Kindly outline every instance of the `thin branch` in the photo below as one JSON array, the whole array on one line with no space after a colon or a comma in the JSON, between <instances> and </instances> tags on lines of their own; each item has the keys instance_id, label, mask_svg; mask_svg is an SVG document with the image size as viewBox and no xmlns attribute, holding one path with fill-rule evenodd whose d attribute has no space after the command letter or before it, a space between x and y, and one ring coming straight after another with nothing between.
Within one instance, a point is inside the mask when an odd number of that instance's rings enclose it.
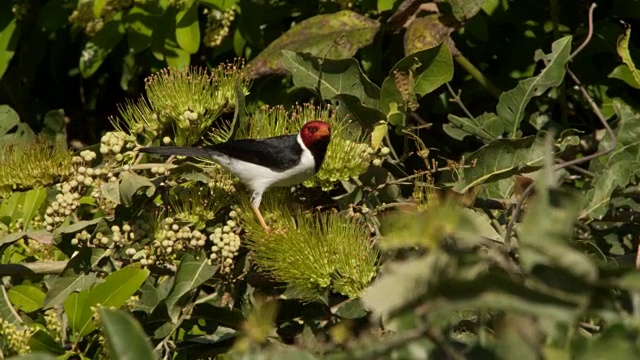
<instances>
[{"instance_id":1,"label":"thin branch","mask_svg":"<svg viewBox=\"0 0 640 360\"><path fill-rule=\"evenodd\" d=\"M593 14L594 10L597 6L597 4L596 3L592 3L589 9L588 20L588 31L587 36L583 42L570 56L568 60L569 61L570 61L583 50L590 41L592 37L593 33Z\"/></svg>"}]
</instances>

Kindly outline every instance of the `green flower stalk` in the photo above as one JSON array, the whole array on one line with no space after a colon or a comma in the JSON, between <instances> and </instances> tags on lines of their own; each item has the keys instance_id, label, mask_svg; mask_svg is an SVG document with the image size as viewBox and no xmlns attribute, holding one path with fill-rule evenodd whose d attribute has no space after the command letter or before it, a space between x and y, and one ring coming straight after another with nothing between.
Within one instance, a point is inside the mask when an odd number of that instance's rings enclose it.
<instances>
[{"instance_id":1,"label":"green flower stalk","mask_svg":"<svg viewBox=\"0 0 640 360\"><path fill-rule=\"evenodd\" d=\"M56 142L52 144L43 136L39 136L30 141L14 143L6 146L0 157L0 197L6 196L13 190L22 190L37 187L44 187L52 184L62 178L69 176L72 170L72 152L66 149L64 142Z\"/></svg>"},{"instance_id":2,"label":"green flower stalk","mask_svg":"<svg viewBox=\"0 0 640 360\"><path fill-rule=\"evenodd\" d=\"M329 290L354 298L358 297L371 281L377 272L377 251L369 242L369 230L365 224L353 218L349 218L336 213L326 213L314 215L292 211L290 198L283 193L265 197L261 207L265 219L272 227L272 232L265 234L251 211L247 199L240 214L243 228L247 231L247 246L253 251L255 264L271 273L275 280L288 283L295 296L305 300L311 301L321 297Z\"/></svg>"}]
</instances>

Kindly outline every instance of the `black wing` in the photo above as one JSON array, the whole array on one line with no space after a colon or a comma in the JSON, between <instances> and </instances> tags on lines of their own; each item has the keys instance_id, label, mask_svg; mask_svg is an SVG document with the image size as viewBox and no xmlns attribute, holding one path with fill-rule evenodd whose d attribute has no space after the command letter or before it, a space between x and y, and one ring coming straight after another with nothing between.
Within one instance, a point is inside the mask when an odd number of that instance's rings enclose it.
<instances>
[{"instance_id":1,"label":"black wing","mask_svg":"<svg viewBox=\"0 0 640 360\"><path fill-rule=\"evenodd\" d=\"M234 140L206 147L207 150L216 152L244 161L268 167L273 170L279 172L285 171L293 167L299 163L303 149L297 141L297 135L283 135L274 137L262 139L244 139Z\"/></svg>"}]
</instances>

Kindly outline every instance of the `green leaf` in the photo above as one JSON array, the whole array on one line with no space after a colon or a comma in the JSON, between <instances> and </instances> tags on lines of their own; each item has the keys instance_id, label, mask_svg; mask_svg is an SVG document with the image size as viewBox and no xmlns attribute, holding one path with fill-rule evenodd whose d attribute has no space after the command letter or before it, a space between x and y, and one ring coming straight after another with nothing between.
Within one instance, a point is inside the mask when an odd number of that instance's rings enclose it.
<instances>
[{"instance_id":1,"label":"green leaf","mask_svg":"<svg viewBox=\"0 0 640 360\"><path fill-rule=\"evenodd\" d=\"M363 105L372 108L377 108L380 95L380 89L368 79L361 69L356 59L332 60L328 59L324 61L320 58L309 55L286 50L282 50L284 68L292 74L295 86L315 90L319 85L321 93L324 99L330 99L338 95L343 94L353 95L361 100ZM318 80L321 75L320 82Z\"/></svg>"},{"instance_id":2,"label":"green leaf","mask_svg":"<svg viewBox=\"0 0 640 360\"><path fill-rule=\"evenodd\" d=\"M125 19L127 27L127 40L131 52L137 53L151 47L153 28L159 24L160 17L152 14L140 7L134 6L127 14Z\"/></svg>"},{"instance_id":3,"label":"green leaf","mask_svg":"<svg viewBox=\"0 0 640 360\"><path fill-rule=\"evenodd\" d=\"M607 77L617 79L624 81L628 85L636 89L640 89L640 82L637 81L629 67L625 65L618 65Z\"/></svg>"},{"instance_id":4,"label":"green leaf","mask_svg":"<svg viewBox=\"0 0 640 360\"><path fill-rule=\"evenodd\" d=\"M35 231L26 231L13 233L6 235L0 239L0 245L10 244L24 238L34 239L39 242L43 244L53 244L53 235L47 231L41 230L37 230Z\"/></svg>"},{"instance_id":5,"label":"green leaf","mask_svg":"<svg viewBox=\"0 0 640 360\"><path fill-rule=\"evenodd\" d=\"M198 51L200 43L200 32L198 20L198 1L193 1L191 5L184 10L179 12L176 17L177 24L175 33L177 42L183 50L190 54L194 54Z\"/></svg>"},{"instance_id":6,"label":"green leaf","mask_svg":"<svg viewBox=\"0 0 640 360\"><path fill-rule=\"evenodd\" d=\"M463 193L473 187L487 182L491 182L501 179L507 178L517 173L524 173L533 171L539 169L542 165L542 161L544 157L545 133L541 131L538 135L526 137L521 139L498 139L482 147L475 152L467 156L467 163L475 161L475 166L461 170L459 179L454 185L454 190Z\"/></svg>"},{"instance_id":7,"label":"green leaf","mask_svg":"<svg viewBox=\"0 0 640 360\"><path fill-rule=\"evenodd\" d=\"M125 27L122 18L122 13L118 12L115 16L102 27L85 45L80 57L79 68L81 73L84 78L90 77L102 64L108 55L124 36L125 32Z\"/></svg>"},{"instance_id":8,"label":"green leaf","mask_svg":"<svg viewBox=\"0 0 640 360\"><path fill-rule=\"evenodd\" d=\"M636 67L629 51L629 45L631 30L631 26L627 24L626 28L624 33L618 37L617 44L617 54L621 57L623 62L626 66L629 71L628 71L633 79L633 84L640 84L640 73Z\"/></svg>"},{"instance_id":9,"label":"green leaf","mask_svg":"<svg viewBox=\"0 0 640 360\"><path fill-rule=\"evenodd\" d=\"M22 211L23 229L27 230L33 217L37 214L44 203L47 195L45 188L35 189L28 191L24 193L24 197L22 203Z\"/></svg>"},{"instance_id":10,"label":"green leaf","mask_svg":"<svg viewBox=\"0 0 640 360\"><path fill-rule=\"evenodd\" d=\"M96 274L94 273L75 273L72 269L68 269L52 281L50 285L47 293L43 301L42 307L45 309L53 307L64 303L69 295L77 291L81 291L88 288L97 281Z\"/></svg>"},{"instance_id":11,"label":"green leaf","mask_svg":"<svg viewBox=\"0 0 640 360\"><path fill-rule=\"evenodd\" d=\"M182 259L177 270L175 281L171 290L165 301L168 313L174 323L177 319L181 310L177 303L181 297L190 291L196 288L209 279L217 272L218 266L209 265L207 257L202 253L197 260L192 254L186 254Z\"/></svg>"},{"instance_id":12,"label":"green leaf","mask_svg":"<svg viewBox=\"0 0 640 360\"><path fill-rule=\"evenodd\" d=\"M562 83L566 71L565 67L570 55L572 36L566 36L555 41L552 45L552 52L549 54L544 54L541 50L537 50L534 57L535 61L543 60L545 68L536 76L520 81L514 89L505 92L500 95L497 107L497 115L501 118L504 123L504 127L509 137L514 139L519 137L519 130L520 124L524 117L526 107L532 98L541 95L550 88L558 86Z\"/></svg>"},{"instance_id":13,"label":"green leaf","mask_svg":"<svg viewBox=\"0 0 640 360\"><path fill-rule=\"evenodd\" d=\"M150 180L145 177L138 175L134 173L125 173L120 182L120 188L119 188L121 203L127 206L131 206L133 202L133 197L137 191L141 189L145 190L145 194L149 197L153 195L155 191L155 186Z\"/></svg>"},{"instance_id":14,"label":"green leaf","mask_svg":"<svg viewBox=\"0 0 640 360\"><path fill-rule=\"evenodd\" d=\"M69 325L76 335L79 335L80 331L90 319L92 312L87 303L89 293L89 289L82 290L84 291L71 293L64 301L63 308L68 319Z\"/></svg>"},{"instance_id":15,"label":"green leaf","mask_svg":"<svg viewBox=\"0 0 640 360\"><path fill-rule=\"evenodd\" d=\"M99 305L106 307L120 307L138 290L149 274L149 270L132 267L125 267L111 274L101 283L97 285L88 292L86 299L86 304L83 308L84 310L75 330L80 336L84 336L95 329L95 324L91 322L91 316L90 307Z\"/></svg>"},{"instance_id":16,"label":"green leaf","mask_svg":"<svg viewBox=\"0 0 640 360\"><path fill-rule=\"evenodd\" d=\"M368 313L363 304L361 300L357 299L352 299L354 300L349 300L341 304L338 308L333 311L335 315L339 316L346 319L356 319L361 318L367 315Z\"/></svg>"},{"instance_id":17,"label":"green leaf","mask_svg":"<svg viewBox=\"0 0 640 360\"><path fill-rule=\"evenodd\" d=\"M597 174L591 185L591 189L586 198L590 199L582 214L594 218L602 218L608 211L612 194L617 189L624 188L634 180L640 173L640 113L635 109L619 100L614 100L613 105L617 115L618 123L614 132L617 140L616 148L610 153L592 160L588 169ZM611 148L613 139L606 133L599 145L599 151Z\"/></svg>"},{"instance_id":18,"label":"green leaf","mask_svg":"<svg viewBox=\"0 0 640 360\"><path fill-rule=\"evenodd\" d=\"M486 1L487 0L445 0L451 7L452 12L455 17L458 21L463 22L471 18L481 10Z\"/></svg>"},{"instance_id":19,"label":"green leaf","mask_svg":"<svg viewBox=\"0 0 640 360\"><path fill-rule=\"evenodd\" d=\"M97 224L102 221L104 221L104 218L95 218L97 219L79 221L70 225L58 228L53 233L56 237L62 234L69 233L74 233L79 231L87 227Z\"/></svg>"},{"instance_id":20,"label":"green leaf","mask_svg":"<svg viewBox=\"0 0 640 360\"><path fill-rule=\"evenodd\" d=\"M18 324L22 323L22 320L15 310L11 304L9 300L8 294L4 285L0 285L0 319L7 321L12 324Z\"/></svg>"},{"instance_id":21,"label":"green leaf","mask_svg":"<svg viewBox=\"0 0 640 360\"><path fill-rule=\"evenodd\" d=\"M442 16L439 14L434 14L417 18L410 23L405 33L404 40L404 48L405 56L424 50L436 47L440 44L446 42L454 28L446 25L442 22Z\"/></svg>"},{"instance_id":22,"label":"green leaf","mask_svg":"<svg viewBox=\"0 0 640 360\"><path fill-rule=\"evenodd\" d=\"M93 13L94 17L98 18L101 17L101 13L104 6L106 2L106 0L94 0L93 3Z\"/></svg>"},{"instance_id":23,"label":"green leaf","mask_svg":"<svg viewBox=\"0 0 640 360\"><path fill-rule=\"evenodd\" d=\"M60 344L55 341L46 331L42 330L38 330L31 336L28 343L32 351L36 352L40 351L60 355L65 353L65 351Z\"/></svg>"},{"instance_id":24,"label":"green leaf","mask_svg":"<svg viewBox=\"0 0 640 360\"><path fill-rule=\"evenodd\" d=\"M318 15L305 20L295 25L291 29L274 41L254 59L250 63L257 77L275 73L283 73L282 55L281 50L288 50L307 53L317 57L332 59L343 59L351 57L361 48L371 43L380 26L379 22L348 10L344 10L335 13ZM335 42L340 38L339 44Z\"/></svg>"},{"instance_id":25,"label":"green leaf","mask_svg":"<svg viewBox=\"0 0 640 360\"><path fill-rule=\"evenodd\" d=\"M13 3L4 0L0 6L0 26L4 25L4 28L0 29L0 78L2 78L9 65L10 62L14 55L17 44L19 33L17 26L16 18L14 17L12 9Z\"/></svg>"},{"instance_id":26,"label":"green leaf","mask_svg":"<svg viewBox=\"0 0 640 360\"><path fill-rule=\"evenodd\" d=\"M19 115L8 105L0 105L0 136L4 137L15 127L20 123Z\"/></svg>"},{"instance_id":27,"label":"green leaf","mask_svg":"<svg viewBox=\"0 0 640 360\"><path fill-rule=\"evenodd\" d=\"M444 124L443 129L448 135L457 140L463 140L464 137L470 135L478 138L485 143L488 143L501 137L504 132L504 125L501 119L494 113L485 113L473 119L469 118L463 118L450 114L448 116L449 124Z\"/></svg>"},{"instance_id":28,"label":"green leaf","mask_svg":"<svg viewBox=\"0 0 640 360\"><path fill-rule=\"evenodd\" d=\"M375 108L364 106L358 97L351 95L342 94L336 96L331 99L331 103L335 108L340 119L345 119L345 121L355 121L362 129L371 130L381 122L382 122L386 125L386 115ZM372 143L374 142L373 133L372 135Z\"/></svg>"},{"instance_id":29,"label":"green leaf","mask_svg":"<svg viewBox=\"0 0 640 360\"><path fill-rule=\"evenodd\" d=\"M104 331L105 339L110 351L110 355L114 358L120 360L154 359L155 357L151 344L140 324L130 315L121 310L112 310L101 308L99 311L101 323Z\"/></svg>"},{"instance_id":30,"label":"green leaf","mask_svg":"<svg viewBox=\"0 0 640 360\"><path fill-rule=\"evenodd\" d=\"M439 87L453 78L453 66L452 57L446 45L440 44L439 46L412 54L404 58L394 65L388 77L384 81L381 88L380 101L380 110L387 115L390 122L395 125L403 125L405 120L405 115L406 109L409 103L408 97L417 95L423 96ZM398 88L396 78L401 75L409 81L413 79L411 83L404 84L409 88L403 90ZM400 116L390 116L396 114Z\"/></svg>"},{"instance_id":31,"label":"green leaf","mask_svg":"<svg viewBox=\"0 0 640 360\"><path fill-rule=\"evenodd\" d=\"M25 312L32 312L41 308L46 294L38 287L31 285L17 285L8 290L8 297L14 307Z\"/></svg>"},{"instance_id":32,"label":"green leaf","mask_svg":"<svg viewBox=\"0 0 640 360\"><path fill-rule=\"evenodd\" d=\"M120 188L120 184L116 182L108 182L100 186L100 190L103 196L108 200L116 204L120 204L121 202Z\"/></svg>"},{"instance_id":33,"label":"green leaf","mask_svg":"<svg viewBox=\"0 0 640 360\"><path fill-rule=\"evenodd\" d=\"M395 2L395 0L377 0L377 11L380 12L386 11L392 9Z\"/></svg>"}]
</instances>

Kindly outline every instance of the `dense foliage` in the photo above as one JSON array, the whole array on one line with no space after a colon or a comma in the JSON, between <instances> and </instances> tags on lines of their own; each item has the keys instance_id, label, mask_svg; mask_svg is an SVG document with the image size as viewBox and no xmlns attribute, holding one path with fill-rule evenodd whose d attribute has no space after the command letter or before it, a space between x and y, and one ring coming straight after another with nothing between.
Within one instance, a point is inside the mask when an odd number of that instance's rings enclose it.
<instances>
[{"instance_id":1,"label":"dense foliage","mask_svg":"<svg viewBox=\"0 0 640 360\"><path fill-rule=\"evenodd\" d=\"M632 359L640 349L640 238L638 190L640 171L640 71L635 66L640 1L600 0L596 6L579 0L517 1L503 0L379 1L175 0L10 0L0 4L0 358L47 359L323 358L476 359ZM296 187L268 190L260 207L272 231L265 232L250 209L248 192L234 177L206 159L141 155L141 145L199 146L231 140L296 133L304 123L317 118L332 124L332 138L325 161L317 176Z\"/></svg>"}]
</instances>

